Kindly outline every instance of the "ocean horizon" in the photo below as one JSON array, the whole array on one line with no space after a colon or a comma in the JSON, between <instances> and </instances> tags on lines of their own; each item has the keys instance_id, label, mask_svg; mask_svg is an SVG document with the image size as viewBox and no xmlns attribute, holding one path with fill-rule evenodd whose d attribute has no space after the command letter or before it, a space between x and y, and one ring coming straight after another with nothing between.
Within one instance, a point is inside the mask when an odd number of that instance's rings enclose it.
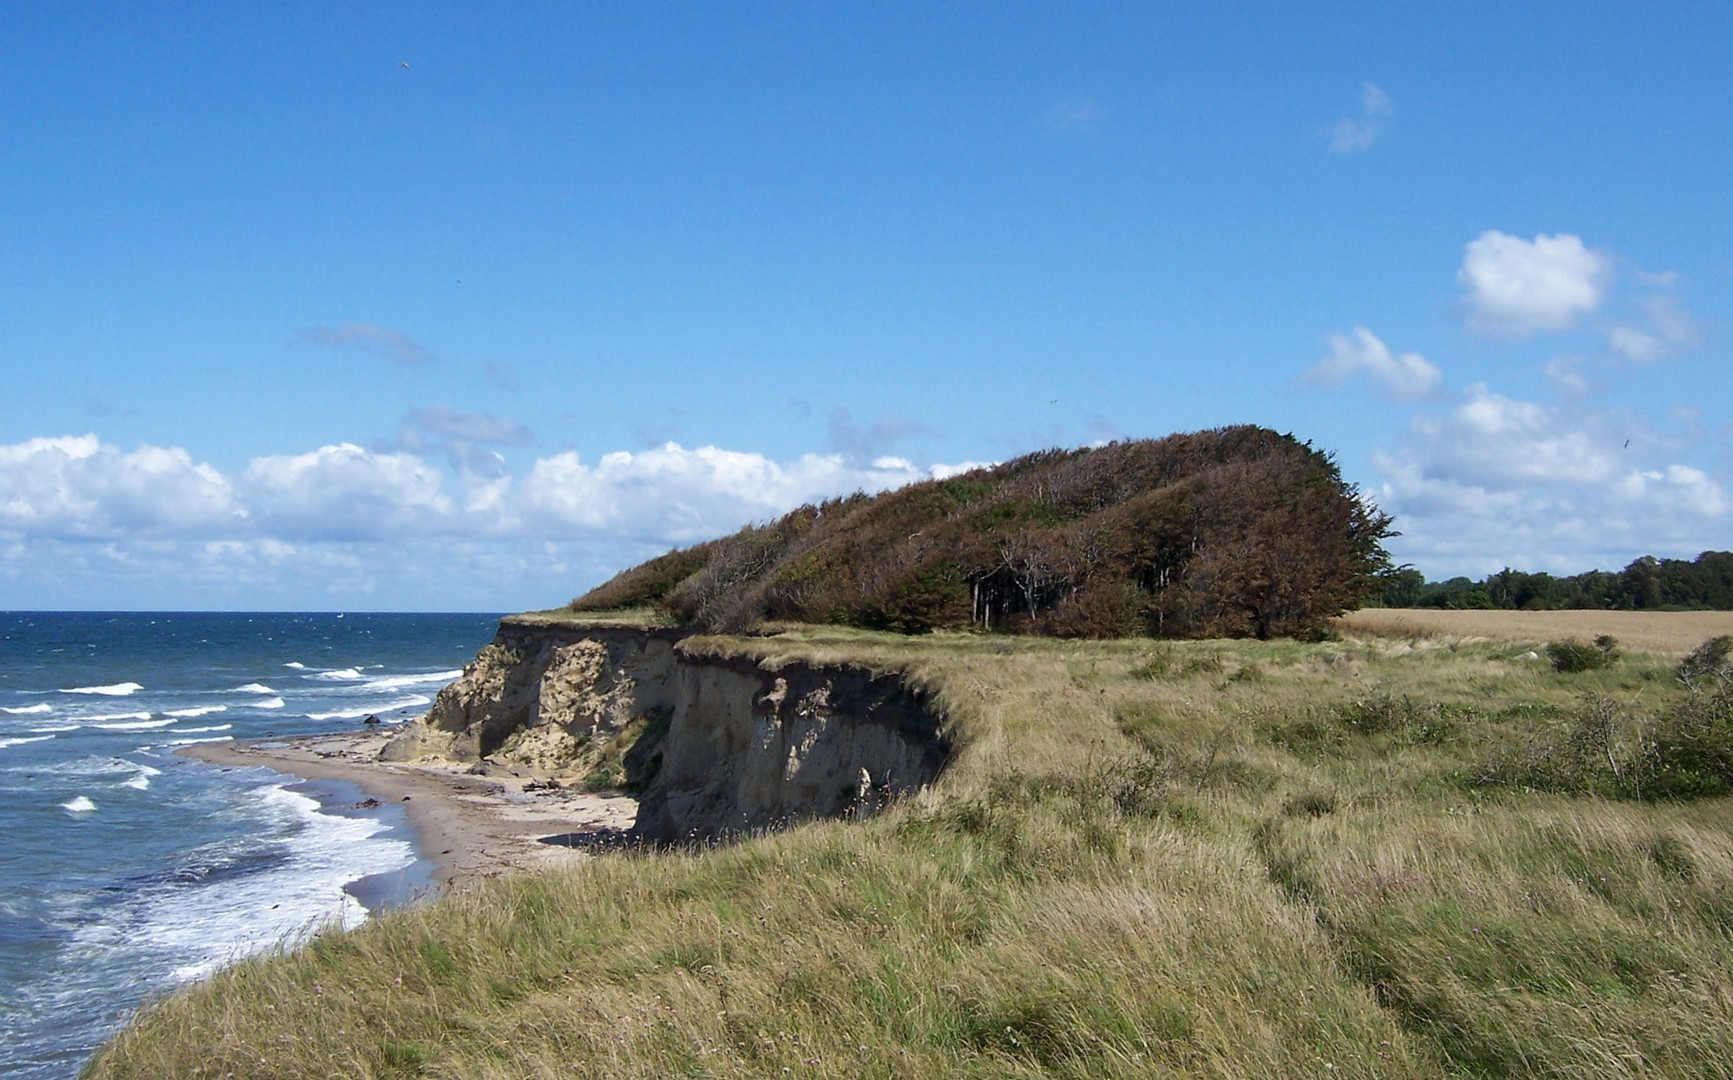
<instances>
[{"instance_id":1,"label":"ocean horizon","mask_svg":"<svg viewBox=\"0 0 1733 1080\"><path fill-rule=\"evenodd\" d=\"M0 851L0 1076L10 1080L54 1080L75 1076L93 1051L147 999L175 990L242 956L296 940L325 925L357 926L382 906L407 900L428 887L432 866L417 851L401 806L367 804L363 791L345 782L300 780L260 768L223 768L178 756L177 749L196 743L352 731L372 717L389 726L413 720L494 633L498 613L31 611L0 613L0 829L14 841Z\"/></svg>"}]
</instances>

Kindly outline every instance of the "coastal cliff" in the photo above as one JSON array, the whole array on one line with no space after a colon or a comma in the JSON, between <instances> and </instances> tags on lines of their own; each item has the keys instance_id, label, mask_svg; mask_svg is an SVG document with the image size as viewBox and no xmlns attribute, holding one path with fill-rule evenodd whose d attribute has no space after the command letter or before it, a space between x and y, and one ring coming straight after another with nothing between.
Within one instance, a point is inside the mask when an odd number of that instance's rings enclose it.
<instances>
[{"instance_id":1,"label":"coastal cliff","mask_svg":"<svg viewBox=\"0 0 1733 1080\"><path fill-rule=\"evenodd\" d=\"M502 620L496 637L437 698L429 712L390 742L380 756L387 761L447 760L632 790L642 794L634 834L653 843L722 837L813 818L867 813L934 780L951 751L943 717L922 689L909 685L902 675L843 663L769 662L671 627L607 625L520 615Z\"/></svg>"}]
</instances>

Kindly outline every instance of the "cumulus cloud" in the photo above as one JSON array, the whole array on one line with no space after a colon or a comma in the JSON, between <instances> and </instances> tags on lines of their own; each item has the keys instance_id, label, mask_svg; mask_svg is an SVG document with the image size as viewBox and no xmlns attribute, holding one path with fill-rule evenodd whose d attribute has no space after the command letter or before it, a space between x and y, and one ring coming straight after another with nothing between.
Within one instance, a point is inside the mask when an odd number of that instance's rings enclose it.
<instances>
[{"instance_id":1,"label":"cumulus cloud","mask_svg":"<svg viewBox=\"0 0 1733 1080\"><path fill-rule=\"evenodd\" d=\"M264 531L281 537L344 540L386 537L416 530L442 529L452 517L455 504L442 490L443 477L438 469L409 453L377 453L346 442L298 455L274 455L255 459L242 474L241 485L258 508L257 516Z\"/></svg>"},{"instance_id":2,"label":"cumulus cloud","mask_svg":"<svg viewBox=\"0 0 1733 1080\"><path fill-rule=\"evenodd\" d=\"M1349 334L1331 334L1331 353L1302 374L1301 380L1310 385L1333 388L1356 376L1364 376L1377 393L1393 400L1412 401L1425 397L1442 385L1443 377L1440 369L1416 353L1393 354L1384 342L1364 327L1357 327Z\"/></svg>"},{"instance_id":3,"label":"cumulus cloud","mask_svg":"<svg viewBox=\"0 0 1733 1080\"><path fill-rule=\"evenodd\" d=\"M459 470L455 478L417 453L340 443L303 453L260 456L230 478L179 449L147 446L126 453L92 435L31 440L0 448L0 582L61 573L107 581L131 565L136 572L224 589L268 580L273 565L344 581L350 594L409 570L396 564L401 546L422 545L429 575L438 562L427 546L441 544L455 562L524 575L570 565L612 570L668 547L717 536L810 502L859 490L876 491L966 471L973 463L927 466L885 455L860 465L839 454L809 454L785 463L754 453L668 443L646 451L609 453L591 465L572 451L538 459L520 478L503 471L484 476ZM507 421L449 410L422 418L442 432L506 441L522 438L522 430Z\"/></svg>"},{"instance_id":4,"label":"cumulus cloud","mask_svg":"<svg viewBox=\"0 0 1733 1080\"><path fill-rule=\"evenodd\" d=\"M573 452L544 456L523 468L483 475L401 447L369 449L349 442L259 457L228 475L177 447L143 446L128 452L86 434L0 445L0 604L17 608L71 606L161 608L347 607L482 610L551 604L666 548L716 536L807 503L859 490L876 491L968 470L974 463L925 465L881 454L864 463L837 452L780 461L757 453L667 443L645 451L607 454L589 463ZM431 408L412 415L413 428L430 442L462 436L477 453L493 453L479 442L514 443L528 437L519 425L485 414Z\"/></svg>"},{"instance_id":5,"label":"cumulus cloud","mask_svg":"<svg viewBox=\"0 0 1733 1080\"><path fill-rule=\"evenodd\" d=\"M1361 113L1359 117L1343 117L1330 129L1329 148L1333 153L1352 153L1366 150L1382 135L1395 112L1395 105L1389 95L1374 83L1367 82L1362 85L1361 100Z\"/></svg>"},{"instance_id":6,"label":"cumulus cloud","mask_svg":"<svg viewBox=\"0 0 1733 1080\"><path fill-rule=\"evenodd\" d=\"M230 482L211 466L194 462L184 449L146 446L127 453L92 436L38 438L0 448L0 531L68 537L109 538L131 535L169 535L230 530L248 517Z\"/></svg>"},{"instance_id":7,"label":"cumulus cloud","mask_svg":"<svg viewBox=\"0 0 1733 1080\"><path fill-rule=\"evenodd\" d=\"M1703 470L1683 463L1639 464L1628 445L1629 422L1607 413L1568 410L1507 398L1476 385L1446 414L1416 416L1406 441L1394 451L1376 453L1375 464L1382 476L1379 504L1397 514L1404 537L1396 544L1401 557L1453 567L1497 568L1509 564L1535 569L1580 570L1590 565L1620 565L1638 553L1693 553L1723 543L1733 516L1733 504L1723 483Z\"/></svg>"},{"instance_id":8,"label":"cumulus cloud","mask_svg":"<svg viewBox=\"0 0 1733 1080\"><path fill-rule=\"evenodd\" d=\"M519 498L525 512L564 528L686 543L727 532L749 522L773 517L804 503L859 490L875 492L930 478L946 470L943 465L924 470L903 459L881 458L864 467L850 466L842 455L806 455L791 463L779 463L759 454L704 447L691 450L669 443L647 451L609 453L591 467L570 452L538 460L522 485Z\"/></svg>"},{"instance_id":9,"label":"cumulus cloud","mask_svg":"<svg viewBox=\"0 0 1733 1080\"><path fill-rule=\"evenodd\" d=\"M1570 234L1538 235L1532 241L1490 230L1468 244L1458 280L1467 290L1463 298L1469 326L1487 333L1519 339L1537 332L1567 330L1600 307L1613 280L1613 263L1609 255L1587 248L1579 237Z\"/></svg>"},{"instance_id":10,"label":"cumulus cloud","mask_svg":"<svg viewBox=\"0 0 1733 1080\"><path fill-rule=\"evenodd\" d=\"M399 331L369 323L350 322L334 328L316 326L302 335L307 341L331 347L357 347L384 357L404 366L418 366L435 359L434 354Z\"/></svg>"}]
</instances>

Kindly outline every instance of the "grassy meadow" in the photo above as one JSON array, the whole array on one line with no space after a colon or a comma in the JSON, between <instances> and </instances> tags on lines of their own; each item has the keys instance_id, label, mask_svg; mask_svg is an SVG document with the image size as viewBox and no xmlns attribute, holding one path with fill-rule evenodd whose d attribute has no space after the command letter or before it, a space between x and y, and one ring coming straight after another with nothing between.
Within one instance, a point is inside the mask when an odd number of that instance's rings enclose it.
<instances>
[{"instance_id":1,"label":"grassy meadow","mask_svg":"<svg viewBox=\"0 0 1733 1080\"><path fill-rule=\"evenodd\" d=\"M939 693L958 749L935 787L869 820L820 822L700 852L606 854L570 871L468 883L426 904L237 965L149 1007L91 1063L93 1077L1439 1077L1733 1076L1733 800L1720 793L1733 708L1718 676L1680 683L1673 655L1629 653L1594 671L1555 673L1538 643L1352 631L1339 641L1082 641L947 634L912 637L798 627L769 639L702 638L705 649L901 668Z\"/></svg>"}]
</instances>

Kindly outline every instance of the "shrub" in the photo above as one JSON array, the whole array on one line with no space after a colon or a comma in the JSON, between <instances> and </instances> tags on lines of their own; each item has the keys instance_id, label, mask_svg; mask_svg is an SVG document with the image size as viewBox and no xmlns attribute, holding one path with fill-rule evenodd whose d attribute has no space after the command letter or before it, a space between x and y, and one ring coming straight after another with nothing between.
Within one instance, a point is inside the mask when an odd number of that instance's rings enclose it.
<instances>
[{"instance_id":1,"label":"shrub","mask_svg":"<svg viewBox=\"0 0 1733 1080\"><path fill-rule=\"evenodd\" d=\"M1572 673L1604 668L1618 658L1617 640L1607 635L1600 635L1591 645L1572 637L1549 643L1545 648L1555 672Z\"/></svg>"},{"instance_id":2,"label":"shrub","mask_svg":"<svg viewBox=\"0 0 1733 1080\"><path fill-rule=\"evenodd\" d=\"M1711 677L1719 678L1722 682L1733 682L1733 664L1728 659L1733 652L1733 635L1722 635L1705 641L1683 659L1675 670L1676 677L1688 687L1694 687L1699 680Z\"/></svg>"},{"instance_id":3,"label":"shrub","mask_svg":"<svg viewBox=\"0 0 1733 1080\"><path fill-rule=\"evenodd\" d=\"M1630 716L1604 697L1589 695L1562 728L1532 728L1497 747L1473 775L1471 783L1522 787L1568 794L1642 800L1703 798L1733 793L1733 684L1723 684L1713 693L1693 693L1651 716Z\"/></svg>"},{"instance_id":4,"label":"shrub","mask_svg":"<svg viewBox=\"0 0 1733 1080\"><path fill-rule=\"evenodd\" d=\"M1666 713L1648 734L1644 794L1650 797L1692 798L1723 795L1733 791L1733 684L1724 683L1713 693L1693 693Z\"/></svg>"}]
</instances>

